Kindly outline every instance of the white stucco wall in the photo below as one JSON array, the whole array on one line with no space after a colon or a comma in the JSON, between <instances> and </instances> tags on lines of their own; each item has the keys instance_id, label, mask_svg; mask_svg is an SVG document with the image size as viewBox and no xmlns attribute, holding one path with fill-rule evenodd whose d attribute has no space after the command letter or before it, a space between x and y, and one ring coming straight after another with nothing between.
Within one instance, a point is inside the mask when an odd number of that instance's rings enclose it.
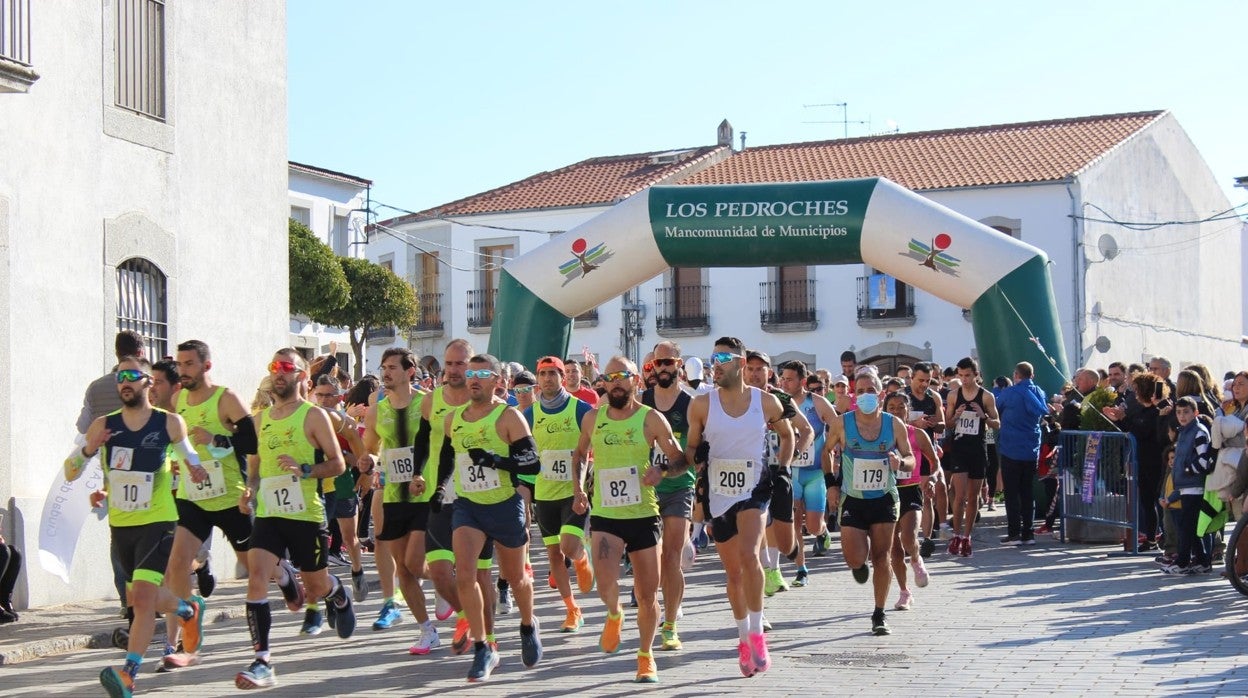
<instances>
[{"instance_id":1,"label":"white stucco wall","mask_svg":"<svg viewBox=\"0 0 1248 698\"><path fill-rule=\"evenodd\" d=\"M168 120L163 124L110 107L115 6L107 0L100 4L40 3L32 18L36 68L42 77L27 94L0 98L0 148L6 162L0 176L0 287L5 297L0 336L6 361L0 377L0 422L8 432L0 442L0 497L15 499L15 511L4 521L5 533L29 553L17 596L19 603L37 605L112 595L105 526L90 523L79 545L70 586L42 572L37 561L37 531L44 498L72 441L85 385L113 366L112 345L116 328L115 263L140 255L160 263L169 280L169 343L196 337L213 347L216 380L251 396L272 350L287 341L285 8L278 0L251 3L245 13L209 0L192 0L166 5Z\"/></svg>"}]
</instances>

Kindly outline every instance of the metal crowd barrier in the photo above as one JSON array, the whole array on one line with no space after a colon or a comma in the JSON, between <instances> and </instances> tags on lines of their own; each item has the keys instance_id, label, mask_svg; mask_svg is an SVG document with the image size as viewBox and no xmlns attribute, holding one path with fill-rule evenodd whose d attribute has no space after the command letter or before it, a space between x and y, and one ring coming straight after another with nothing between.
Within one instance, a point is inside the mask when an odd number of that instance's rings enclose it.
<instances>
[{"instance_id":1,"label":"metal crowd barrier","mask_svg":"<svg viewBox=\"0 0 1248 698\"><path fill-rule=\"evenodd\" d=\"M1094 524L1126 529L1123 539L1124 551L1136 553L1139 524L1138 460L1136 443L1133 434L1118 432L1064 431L1060 435L1060 445L1058 454L1059 494L1062 506L1062 542L1066 542L1070 521L1086 522L1085 529L1091 530Z\"/></svg>"}]
</instances>

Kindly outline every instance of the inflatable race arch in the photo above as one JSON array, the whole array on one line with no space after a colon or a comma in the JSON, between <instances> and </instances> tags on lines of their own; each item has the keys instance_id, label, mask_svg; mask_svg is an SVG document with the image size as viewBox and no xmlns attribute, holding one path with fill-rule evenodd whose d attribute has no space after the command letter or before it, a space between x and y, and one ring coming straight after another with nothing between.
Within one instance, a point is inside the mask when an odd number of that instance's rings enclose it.
<instances>
[{"instance_id":1,"label":"inflatable race arch","mask_svg":"<svg viewBox=\"0 0 1248 698\"><path fill-rule=\"evenodd\" d=\"M996 375L1012 375L1014 364L1026 360L1036 367L1036 381L1050 394L1058 391L1068 374L1046 255L1038 249L974 221L883 178L802 183L650 187L532 251L508 262L502 269L489 346L492 355L530 365L542 355L566 356L573 318L672 267L744 267L866 263L881 272L963 308L970 308L981 370L987 380ZM735 334L731 325L724 325L722 334Z\"/></svg>"}]
</instances>

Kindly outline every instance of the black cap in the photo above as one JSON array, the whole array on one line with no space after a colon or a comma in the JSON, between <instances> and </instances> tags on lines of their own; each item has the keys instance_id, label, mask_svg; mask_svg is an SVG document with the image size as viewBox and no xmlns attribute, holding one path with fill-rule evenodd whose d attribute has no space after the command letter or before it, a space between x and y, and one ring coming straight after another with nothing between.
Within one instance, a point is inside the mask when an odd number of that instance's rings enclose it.
<instances>
[{"instance_id":1,"label":"black cap","mask_svg":"<svg viewBox=\"0 0 1248 698\"><path fill-rule=\"evenodd\" d=\"M747 350L746 355L746 360L755 359L761 359L769 368L772 364L771 360L768 354L764 352L755 350Z\"/></svg>"},{"instance_id":2,"label":"black cap","mask_svg":"<svg viewBox=\"0 0 1248 698\"><path fill-rule=\"evenodd\" d=\"M534 375L529 371L525 370L518 373L513 377L513 385L529 385L531 386L536 385L536 380Z\"/></svg>"}]
</instances>

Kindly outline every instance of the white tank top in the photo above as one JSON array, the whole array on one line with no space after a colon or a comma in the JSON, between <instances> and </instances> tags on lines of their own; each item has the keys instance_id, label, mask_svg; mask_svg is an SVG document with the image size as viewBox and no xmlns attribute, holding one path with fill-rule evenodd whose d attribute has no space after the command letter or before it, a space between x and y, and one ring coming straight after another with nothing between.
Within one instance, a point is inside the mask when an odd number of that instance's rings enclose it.
<instances>
[{"instance_id":1,"label":"white tank top","mask_svg":"<svg viewBox=\"0 0 1248 698\"><path fill-rule=\"evenodd\" d=\"M763 477L768 475L765 458L766 420L762 406L762 391L749 387L750 403L745 413L738 417L732 417L725 412L720 401L718 388L709 393L710 401L704 439L709 442L708 485L710 509L712 517L722 516L733 504L749 499L753 490Z\"/></svg>"}]
</instances>

